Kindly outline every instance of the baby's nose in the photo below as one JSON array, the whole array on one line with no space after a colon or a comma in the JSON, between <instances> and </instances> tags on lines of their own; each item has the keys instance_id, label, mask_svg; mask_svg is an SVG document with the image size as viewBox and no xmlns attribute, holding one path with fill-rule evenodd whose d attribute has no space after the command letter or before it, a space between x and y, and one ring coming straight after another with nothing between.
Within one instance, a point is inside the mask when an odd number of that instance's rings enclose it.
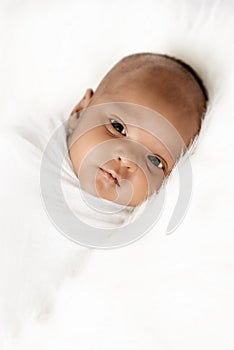
<instances>
[{"instance_id":1,"label":"baby's nose","mask_svg":"<svg viewBox=\"0 0 234 350\"><path fill-rule=\"evenodd\" d=\"M128 170L129 171L133 173L134 172L137 170L137 164L126 157L122 156L118 156L118 160L121 164L121 166L126 167Z\"/></svg>"}]
</instances>

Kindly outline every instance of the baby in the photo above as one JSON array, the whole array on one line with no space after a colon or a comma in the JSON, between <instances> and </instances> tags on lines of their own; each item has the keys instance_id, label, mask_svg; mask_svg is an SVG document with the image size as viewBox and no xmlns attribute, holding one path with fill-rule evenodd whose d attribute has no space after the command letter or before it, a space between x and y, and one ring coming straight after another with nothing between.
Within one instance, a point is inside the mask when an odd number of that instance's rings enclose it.
<instances>
[{"instance_id":1,"label":"baby","mask_svg":"<svg viewBox=\"0 0 234 350\"><path fill-rule=\"evenodd\" d=\"M208 96L202 81L194 70L183 61L167 55L151 53L138 53L123 58L111 69L100 83L95 92L91 89L87 89L85 95L72 112L68 122L70 133L67 139L70 159L75 173L80 181L81 188L94 195L116 203L136 207L161 187L163 182L171 172L181 154L190 146L200 131L201 125L207 106Z\"/></svg>"}]
</instances>

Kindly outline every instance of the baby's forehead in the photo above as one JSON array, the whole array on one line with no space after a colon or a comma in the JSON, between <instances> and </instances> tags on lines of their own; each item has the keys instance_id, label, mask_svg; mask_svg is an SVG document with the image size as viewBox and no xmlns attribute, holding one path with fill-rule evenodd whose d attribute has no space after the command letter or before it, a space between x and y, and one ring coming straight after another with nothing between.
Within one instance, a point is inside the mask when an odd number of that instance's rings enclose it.
<instances>
[{"instance_id":1,"label":"baby's forehead","mask_svg":"<svg viewBox=\"0 0 234 350\"><path fill-rule=\"evenodd\" d=\"M117 93L121 94L125 94L126 99L132 95L138 94L136 95L142 100L151 97L153 101L157 102L158 99L164 99L167 104L171 104L174 108L189 107L193 100L192 104L201 102L197 96L197 88L195 83L192 79L191 81L179 71L170 67L157 67L157 69L151 70L144 68L134 70L127 73L120 71L114 76L113 75L107 87L106 92L110 92L112 95Z\"/></svg>"},{"instance_id":2,"label":"baby's forehead","mask_svg":"<svg viewBox=\"0 0 234 350\"><path fill-rule=\"evenodd\" d=\"M188 74L186 71L182 70L180 66L176 65L169 61L166 63L165 61L160 64L159 62L157 65L143 65L129 66L129 68L121 69L121 67L115 70L113 74L111 74L109 78L114 80L118 77L123 79L126 83L129 80L134 79L136 83L137 81L142 79L150 81L155 81L153 82L161 81L161 79L172 78L173 76L173 81L178 80L180 81L184 80L184 82L188 81Z\"/></svg>"}]
</instances>

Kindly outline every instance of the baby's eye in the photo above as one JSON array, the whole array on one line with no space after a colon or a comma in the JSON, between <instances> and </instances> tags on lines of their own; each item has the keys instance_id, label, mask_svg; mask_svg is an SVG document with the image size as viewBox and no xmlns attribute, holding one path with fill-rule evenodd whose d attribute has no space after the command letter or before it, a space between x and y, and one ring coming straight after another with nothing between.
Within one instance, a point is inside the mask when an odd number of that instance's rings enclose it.
<instances>
[{"instance_id":1,"label":"baby's eye","mask_svg":"<svg viewBox=\"0 0 234 350\"><path fill-rule=\"evenodd\" d=\"M117 131L123 135L126 136L126 131L125 133L124 127L121 123L113 119L111 119L111 123L112 125L115 129Z\"/></svg>"},{"instance_id":2,"label":"baby's eye","mask_svg":"<svg viewBox=\"0 0 234 350\"><path fill-rule=\"evenodd\" d=\"M148 155L147 157L154 165L160 169L164 169L164 166L160 159L156 156L152 155Z\"/></svg>"}]
</instances>

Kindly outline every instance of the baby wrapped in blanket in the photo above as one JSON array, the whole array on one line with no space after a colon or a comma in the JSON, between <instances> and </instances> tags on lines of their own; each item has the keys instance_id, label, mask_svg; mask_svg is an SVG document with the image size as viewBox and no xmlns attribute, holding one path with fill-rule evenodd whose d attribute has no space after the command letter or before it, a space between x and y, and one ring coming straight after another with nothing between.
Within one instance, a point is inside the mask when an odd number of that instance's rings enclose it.
<instances>
[{"instance_id":1,"label":"baby wrapped in blanket","mask_svg":"<svg viewBox=\"0 0 234 350\"><path fill-rule=\"evenodd\" d=\"M40 156L36 159L42 158L40 180L42 200L46 212L58 231L82 245L95 246L103 246L101 241L95 241L92 233L86 231L87 223L94 232L105 228L108 235L112 228L128 229L128 225L136 216L151 196L158 192L174 168L179 158L194 141L200 130L208 99L206 89L196 72L184 62L169 56L149 53L129 55L117 63L103 79L96 90L88 89L82 99L73 110L69 119L55 118L46 121L48 128L48 135L38 129L41 122L37 120L35 128L21 129L20 133L23 141L35 146L30 152ZM49 239L55 242L54 255L59 254L58 245L65 246L65 239L58 241L52 234ZM56 272L55 285L60 283L63 274L55 258ZM12 287L12 300L6 283L6 294L13 311L15 294ZM34 267L36 280L40 279L42 268L41 262ZM37 174L25 168L28 177L35 177L34 190L37 183ZM45 269L48 269L44 244L43 249ZM70 255L72 242L67 242L67 250ZM33 305L38 297L31 295ZM25 242L21 234L19 245ZM19 264L19 270L26 271L23 267ZM44 290L43 295L52 295ZM37 216L42 214L34 209ZM20 139L16 140L20 149ZM71 234L73 227L77 232ZM154 212L150 212L150 216L154 217ZM8 308L9 321L12 324ZM46 241L49 234L45 232ZM24 272L25 276L30 279L28 274ZM39 310L36 314L44 314ZM31 202L25 202L26 207ZM30 254L34 254L31 247ZM23 298L28 298L26 293ZM23 145L26 151L27 145Z\"/></svg>"},{"instance_id":2,"label":"baby wrapped in blanket","mask_svg":"<svg viewBox=\"0 0 234 350\"><path fill-rule=\"evenodd\" d=\"M206 109L208 97L201 79L193 69L184 62L168 55L148 53L141 53L125 57L112 68L101 82L94 93L92 89L88 89L82 99L73 110L69 119L53 135L45 151L41 169L41 180L42 194L47 212L56 226L69 238L89 246L103 246L110 234L102 235L99 229L121 227L132 222L150 197L158 192L183 154L193 145L199 132ZM131 229L118 230L118 237L122 236L126 238ZM61 158L59 155L56 143L62 139ZM157 216L152 207L147 209L152 217ZM82 222L93 226L93 230L88 229ZM63 188L63 184L70 182L72 186ZM134 226L135 236L141 235ZM62 182L67 173L70 177ZM130 236L129 241L133 241L136 237ZM66 168L64 175L59 170ZM123 244L120 237L118 245ZM77 221L74 215L82 220Z\"/></svg>"},{"instance_id":3,"label":"baby wrapped in blanket","mask_svg":"<svg viewBox=\"0 0 234 350\"><path fill-rule=\"evenodd\" d=\"M87 207L95 207L97 212L101 205L110 205L110 222L113 224L118 222L124 224L131 222L142 207L152 195L158 193L180 158L194 144L200 129L207 106L208 95L201 79L195 71L183 61L167 55L148 53L140 53L125 57L112 68L100 83L95 92L91 89L87 89L85 95L72 112L67 124L67 135L68 161L82 190L86 193L87 202L96 198L105 199ZM120 214L124 215L124 219L120 220ZM95 197L88 197L88 193ZM101 228L106 227L101 224Z\"/></svg>"}]
</instances>

